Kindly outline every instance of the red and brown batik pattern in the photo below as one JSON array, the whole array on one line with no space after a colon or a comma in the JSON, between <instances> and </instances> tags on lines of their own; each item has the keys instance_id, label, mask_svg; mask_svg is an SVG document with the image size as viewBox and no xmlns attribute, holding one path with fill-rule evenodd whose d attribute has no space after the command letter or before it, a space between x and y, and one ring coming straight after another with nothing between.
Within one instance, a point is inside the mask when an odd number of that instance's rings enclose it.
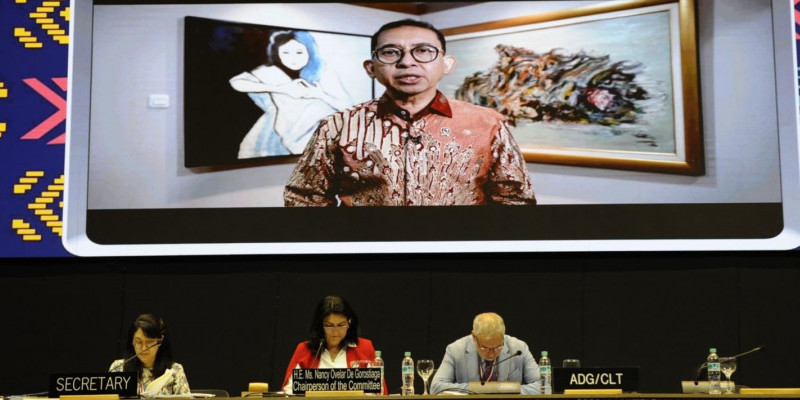
<instances>
[{"instance_id":1,"label":"red and brown batik pattern","mask_svg":"<svg viewBox=\"0 0 800 400\"><path fill-rule=\"evenodd\" d=\"M502 116L497 112L461 101L448 99L439 92L431 105L411 119L386 96L332 115L323 120L302 155L285 189L284 197L286 206L386 206L419 205L425 206L507 204L535 204L535 197L524 160Z\"/></svg>"}]
</instances>

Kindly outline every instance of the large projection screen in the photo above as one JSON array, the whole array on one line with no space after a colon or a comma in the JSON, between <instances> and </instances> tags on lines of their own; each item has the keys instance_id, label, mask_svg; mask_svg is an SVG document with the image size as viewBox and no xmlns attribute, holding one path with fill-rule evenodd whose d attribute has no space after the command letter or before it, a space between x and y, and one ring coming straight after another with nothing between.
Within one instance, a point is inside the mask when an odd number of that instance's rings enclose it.
<instances>
[{"instance_id":1,"label":"large projection screen","mask_svg":"<svg viewBox=\"0 0 800 400\"><path fill-rule=\"evenodd\" d=\"M737 250L793 249L800 245L800 164L798 160L798 114L793 9L791 0L705 0L691 3L695 17L701 125L705 171L694 175L536 162L526 163L539 204L533 206L373 207L300 209L283 207L283 188L298 158L290 157L253 164L189 168L184 166L184 20L189 17L348 35L369 36L385 23L409 17L427 20L442 30L607 3L600 1L540 1L486 2L418 16L344 3L305 3L159 2L104 0L76 0L71 8L64 246L72 253L83 256L202 254L265 254L584 251ZM363 59L354 59L352 69L360 72Z\"/></svg>"}]
</instances>

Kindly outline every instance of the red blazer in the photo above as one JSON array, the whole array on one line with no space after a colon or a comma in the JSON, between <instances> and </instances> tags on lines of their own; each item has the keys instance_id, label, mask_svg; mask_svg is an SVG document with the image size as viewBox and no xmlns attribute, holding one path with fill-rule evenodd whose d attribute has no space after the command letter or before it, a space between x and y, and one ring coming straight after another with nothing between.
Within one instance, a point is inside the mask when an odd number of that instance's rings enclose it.
<instances>
[{"instance_id":1,"label":"red blazer","mask_svg":"<svg viewBox=\"0 0 800 400\"><path fill-rule=\"evenodd\" d=\"M286 371L285 378L281 387L284 387L288 383L292 370L298 366L304 369L314 369L318 368L320 362L319 357L315 357L316 351L309 349L307 340L298 344L289 364ZM346 347L346 358L348 367L352 361L361 360L375 360L375 351L372 342L368 339L362 338L358 338L358 344L354 347ZM383 385L384 394L389 394L384 380Z\"/></svg>"}]
</instances>

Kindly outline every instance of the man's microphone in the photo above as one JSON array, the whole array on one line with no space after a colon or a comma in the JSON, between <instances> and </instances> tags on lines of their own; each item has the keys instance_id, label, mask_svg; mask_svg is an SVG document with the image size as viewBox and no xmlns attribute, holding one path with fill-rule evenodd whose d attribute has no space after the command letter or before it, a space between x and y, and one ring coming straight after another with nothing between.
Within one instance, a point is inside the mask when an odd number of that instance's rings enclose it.
<instances>
[{"instance_id":1,"label":"man's microphone","mask_svg":"<svg viewBox=\"0 0 800 400\"><path fill-rule=\"evenodd\" d=\"M698 386L703 369L707 368L707 362L704 362L699 365L695 371L694 376L694 384Z\"/></svg>"},{"instance_id":2,"label":"man's microphone","mask_svg":"<svg viewBox=\"0 0 800 400\"><path fill-rule=\"evenodd\" d=\"M143 349L136 353L132 356L126 359L118 366L110 372L121 372L126 364L143 353L149 350L162 344L165 339L163 335L162 337L158 339L152 344Z\"/></svg>"},{"instance_id":3,"label":"man's microphone","mask_svg":"<svg viewBox=\"0 0 800 400\"><path fill-rule=\"evenodd\" d=\"M523 355L521 350L517 350L516 352L506 358L495 363L494 362L493 368L495 368L500 364L504 362L517 356ZM481 386L485 385L485 379L482 375L480 380Z\"/></svg>"},{"instance_id":4,"label":"man's microphone","mask_svg":"<svg viewBox=\"0 0 800 400\"><path fill-rule=\"evenodd\" d=\"M732 358L736 358L737 359L743 356L751 354L765 349L766 345L761 345L754 348L752 349L742 353L732 356Z\"/></svg>"},{"instance_id":5,"label":"man's microphone","mask_svg":"<svg viewBox=\"0 0 800 400\"><path fill-rule=\"evenodd\" d=\"M764 350L766 346L764 345L760 345L752 349L736 355L729 357L737 359L743 356L751 354L760 351ZM696 370L694 375L695 377L694 382L696 386L700 379L703 369L707 368L707 362L703 362Z\"/></svg>"}]
</instances>

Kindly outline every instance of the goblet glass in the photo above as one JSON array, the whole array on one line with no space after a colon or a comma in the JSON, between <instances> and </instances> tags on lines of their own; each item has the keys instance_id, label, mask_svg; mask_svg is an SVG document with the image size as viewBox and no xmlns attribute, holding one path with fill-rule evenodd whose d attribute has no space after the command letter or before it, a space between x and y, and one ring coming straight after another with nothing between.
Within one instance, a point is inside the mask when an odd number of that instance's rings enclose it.
<instances>
[{"instance_id":1,"label":"goblet glass","mask_svg":"<svg viewBox=\"0 0 800 400\"><path fill-rule=\"evenodd\" d=\"M416 366L416 370L419 376L422 378L424 391L423 395L428 395L428 380L432 373L434 368L434 364L433 360L425 359L417 360Z\"/></svg>"},{"instance_id":2,"label":"goblet glass","mask_svg":"<svg viewBox=\"0 0 800 400\"><path fill-rule=\"evenodd\" d=\"M727 388L725 392L726 394L730 394L734 393L733 386L731 381L731 377L737 368L737 361L735 357L720 357L720 367L722 372L726 377L728 381Z\"/></svg>"}]
</instances>

